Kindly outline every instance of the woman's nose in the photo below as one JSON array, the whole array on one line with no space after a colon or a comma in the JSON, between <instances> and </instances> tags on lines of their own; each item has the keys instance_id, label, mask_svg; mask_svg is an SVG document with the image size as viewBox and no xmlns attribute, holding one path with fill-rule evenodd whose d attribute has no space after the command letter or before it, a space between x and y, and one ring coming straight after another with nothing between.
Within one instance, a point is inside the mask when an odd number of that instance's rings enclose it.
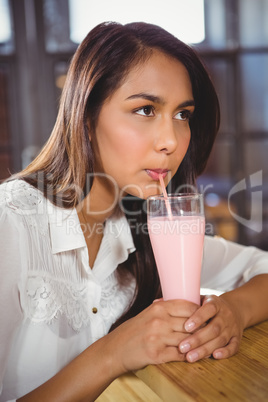
<instances>
[{"instance_id":1,"label":"woman's nose","mask_svg":"<svg viewBox=\"0 0 268 402\"><path fill-rule=\"evenodd\" d=\"M158 128L156 137L155 142L155 148L157 152L162 152L168 154L170 154L174 152L178 146L177 135L173 122L166 122L163 124L161 124Z\"/></svg>"}]
</instances>

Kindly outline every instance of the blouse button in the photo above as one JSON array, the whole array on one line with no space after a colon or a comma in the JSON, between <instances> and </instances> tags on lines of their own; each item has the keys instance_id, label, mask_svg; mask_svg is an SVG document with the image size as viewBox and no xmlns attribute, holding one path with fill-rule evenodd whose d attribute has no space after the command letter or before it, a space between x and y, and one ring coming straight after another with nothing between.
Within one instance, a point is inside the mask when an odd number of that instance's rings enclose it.
<instances>
[{"instance_id":1,"label":"blouse button","mask_svg":"<svg viewBox=\"0 0 268 402\"><path fill-rule=\"evenodd\" d=\"M93 314L96 314L98 311L99 310L95 307L93 307L92 310Z\"/></svg>"}]
</instances>

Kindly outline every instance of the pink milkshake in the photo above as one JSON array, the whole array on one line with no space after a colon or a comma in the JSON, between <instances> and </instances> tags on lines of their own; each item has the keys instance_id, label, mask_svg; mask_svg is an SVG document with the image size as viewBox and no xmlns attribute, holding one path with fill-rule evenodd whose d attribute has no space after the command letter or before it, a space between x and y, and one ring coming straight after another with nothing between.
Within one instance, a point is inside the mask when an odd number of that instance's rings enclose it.
<instances>
[{"instance_id":1,"label":"pink milkshake","mask_svg":"<svg viewBox=\"0 0 268 402\"><path fill-rule=\"evenodd\" d=\"M164 300L175 299L184 299L200 305L200 281L202 262L205 227L205 220L203 213L202 197L198 194L167 197L150 197L148 200L148 227L150 239L153 250L160 279L162 290ZM193 200L189 199L193 196Z\"/></svg>"},{"instance_id":2,"label":"pink milkshake","mask_svg":"<svg viewBox=\"0 0 268 402\"><path fill-rule=\"evenodd\" d=\"M162 217L149 219L148 224L149 234L159 274L164 300L175 299L184 299L200 305L200 280L202 261L205 221L204 217L198 216L188 216L184 217L180 216L172 220Z\"/></svg>"}]
</instances>

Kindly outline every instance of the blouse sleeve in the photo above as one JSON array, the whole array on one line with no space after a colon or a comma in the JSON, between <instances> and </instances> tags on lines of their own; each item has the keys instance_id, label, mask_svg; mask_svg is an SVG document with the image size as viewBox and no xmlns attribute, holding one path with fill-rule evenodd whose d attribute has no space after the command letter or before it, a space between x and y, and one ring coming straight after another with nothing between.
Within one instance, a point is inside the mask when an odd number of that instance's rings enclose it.
<instances>
[{"instance_id":1,"label":"blouse sleeve","mask_svg":"<svg viewBox=\"0 0 268 402\"><path fill-rule=\"evenodd\" d=\"M205 236L203 265L201 279L201 286L207 288L216 289L224 291L231 290L239 286L248 281L256 275L268 273L268 252L256 248L251 246L243 246L219 237L213 237Z\"/></svg>"},{"instance_id":2,"label":"blouse sleeve","mask_svg":"<svg viewBox=\"0 0 268 402\"><path fill-rule=\"evenodd\" d=\"M9 209L4 202L0 202L0 324L0 393L1 395L3 379L6 367L14 333L19 323L22 319L22 313L20 305L18 285L20 277L20 254L19 247L18 224L16 221L16 216Z\"/></svg>"}]
</instances>

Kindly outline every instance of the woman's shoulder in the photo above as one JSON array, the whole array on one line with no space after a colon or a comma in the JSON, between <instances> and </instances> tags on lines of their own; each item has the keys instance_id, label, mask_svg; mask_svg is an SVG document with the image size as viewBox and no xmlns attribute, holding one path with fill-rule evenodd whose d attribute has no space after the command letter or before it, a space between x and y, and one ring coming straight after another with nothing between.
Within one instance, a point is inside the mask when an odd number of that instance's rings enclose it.
<instances>
[{"instance_id":1,"label":"woman's shoulder","mask_svg":"<svg viewBox=\"0 0 268 402\"><path fill-rule=\"evenodd\" d=\"M32 213L36 212L37 214L39 208L43 205L45 201L45 197L43 196L42 192L23 180L17 179L6 181L0 185L0 209L5 209L6 208L17 213L22 214Z\"/></svg>"}]
</instances>

